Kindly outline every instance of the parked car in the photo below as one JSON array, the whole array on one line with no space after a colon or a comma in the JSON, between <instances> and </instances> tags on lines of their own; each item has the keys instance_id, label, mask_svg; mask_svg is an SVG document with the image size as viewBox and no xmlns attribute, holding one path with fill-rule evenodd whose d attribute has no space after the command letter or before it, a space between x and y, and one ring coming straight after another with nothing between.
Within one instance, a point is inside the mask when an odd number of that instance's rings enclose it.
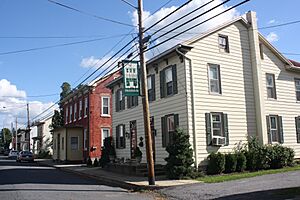
<instances>
[{"instance_id":1,"label":"parked car","mask_svg":"<svg viewBox=\"0 0 300 200\"><path fill-rule=\"evenodd\" d=\"M11 150L8 155L8 159L17 159L18 155L18 151L14 150Z\"/></svg>"},{"instance_id":2,"label":"parked car","mask_svg":"<svg viewBox=\"0 0 300 200\"><path fill-rule=\"evenodd\" d=\"M25 161L30 162L34 162L34 157L32 153L33 152L25 151L21 151L18 156L17 160L15 161L20 162Z\"/></svg>"}]
</instances>

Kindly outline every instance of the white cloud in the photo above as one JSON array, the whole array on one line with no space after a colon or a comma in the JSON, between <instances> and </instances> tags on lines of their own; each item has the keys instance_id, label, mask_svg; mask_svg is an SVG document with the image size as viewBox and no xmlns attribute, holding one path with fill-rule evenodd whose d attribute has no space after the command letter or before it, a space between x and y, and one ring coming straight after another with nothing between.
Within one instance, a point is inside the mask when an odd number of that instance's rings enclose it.
<instances>
[{"instance_id":1,"label":"white cloud","mask_svg":"<svg viewBox=\"0 0 300 200\"><path fill-rule=\"evenodd\" d=\"M108 60L110 59L112 55L110 53L102 58L96 58L93 56L88 57L81 60L80 66L86 68L95 68L95 69L101 66L105 63L105 66L102 68L104 69L112 64L116 65L118 63L113 61L115 61L115 58Z\"/></svg>"},{"instance_id":2,"label":"white cloud","mask_svg":"<svg viewBox=\"0 0 300 200\"><path fill-rule=\"evenodd\" d=\"M0 127L4 126L10 128L11 122L15 122L16 117L18 118L19 126L20 127L24 126L27 122L27 115L26 104L29 103L29 114L30 118L36 116L54 103L50 102L45 103L38 101L26 101L26 92L22 90L18 90L16 85L11 84L8 80L2 79L0 82ZM54 110L57 106L44 113L45 115ZM44 115L40 116L43 117Z\"/></svg>"},{"instance_id":3,"label":"white cloud","mask_svg":"<svg viewBox=\"0 0 300 200\"><path fill-rule=\"evenodd\" d=\"M268 24L273 24L277 22L275 21L277 20L273 19L269 21Z\"/></svg>"},{"instance_id":4,"label":"white cloud","mask_svg":"<svg viewBox=\"0 0 300 200\"><path fill-rule=\"evenodd\" d=\"M270 42L275 42L279 40L279 36L274 32L270 32L266 37L266 39Z\"/></svg>"},{"instance_id":5,"label":"white cloud","mask_svg":"<svg viewBox=\"0 0 300 200\"><path fill-rule=\"evenodd\" d=\"M239 15L238 11L235 9L233 9L197 27L186 33L179 36L175 39L171 40L160 46L157 47L160 50L156 50L150 53L148 51L147 58L151 58L154 54L158 54L158 51L162 52L163 51L181 42L196 36L231 19ZM186 6L175 13L157 25L147 32L149 34L174 21L178 21L178 18L188 13L198 7L199 7L209 1L207 0L193 0ZM222 12L228 8L227 6L221 6L217 8L198 18L192 22L182 26L171 33L163 37L156 41L156 44L164 40L173 36L178 33L215 15ZM144 25L146 28L153 24L164 17L169 13L175 10L178 7L172 6L163 8L153 15L148 11L144 11ZM219 4L223 2L222 0L217 0L202 8L184 19L179 21L167 28L153 36L152 40L153 39L161 35L167 31L187 21ZM132 24L137 25L138 18L137 16L137 12L132 12Z\"/></svg>"}]
</instances>

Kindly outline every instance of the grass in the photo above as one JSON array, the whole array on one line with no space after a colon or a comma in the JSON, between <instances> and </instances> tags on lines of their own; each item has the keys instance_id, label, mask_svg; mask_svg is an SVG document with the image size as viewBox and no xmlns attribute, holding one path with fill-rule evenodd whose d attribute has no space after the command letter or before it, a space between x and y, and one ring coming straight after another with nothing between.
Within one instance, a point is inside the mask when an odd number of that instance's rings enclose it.
<instances>
[{"instance_id":1,"label":"grass","mask_svg":"<svg viewBox=\"0 0 300 200\"><path fill-rule=\"evenodd\" d=\"M198 178L195 180L201 181L205 183L215 183L227 181L236 180L245 178L249 178L263 175L280 173L292 171L300 170L300 165L298 165L291 167L287 167L279 169L264 170L252 172L247 172L237 173L218 175L206 176Z\"/></svg>"}]
</instances>

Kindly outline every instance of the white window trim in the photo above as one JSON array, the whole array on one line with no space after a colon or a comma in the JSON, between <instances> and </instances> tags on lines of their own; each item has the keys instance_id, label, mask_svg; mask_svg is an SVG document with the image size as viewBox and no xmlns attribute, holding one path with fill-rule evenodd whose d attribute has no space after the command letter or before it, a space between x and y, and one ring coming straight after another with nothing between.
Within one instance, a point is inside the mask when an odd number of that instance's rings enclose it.
<instances>
[{"instance_id":1,"label":"white window trim","mask_svg":"<svg viewBox=\"0 0 300 200\"><path fill-rule=\"evenodd\" d=\"M276 88L275 81L275 74L267 73L266 74L266 81L267 95L267 99L272 100L277 100ZM274 93L274 97L269 97L268 94L268 89L270 88L272 89ZM268 78L267 78L268 76L272 77L272 85L269 85L268 82Z\"/></svg>"},{"instance_id":2,"label":"white window trim","mask_svg":"<svg viewBox=\"0 0 300 200\"><path fill-rule=\"evenodd\" d=\"M110 128L101 128L101 147L105 146L104 145L104 143L103 142L106 137L104 137L104 130L108 130L108 133L109 137L111 133L110 132Z\"/></svg>"},{"instance_id":3,"label":"white window trim","mask_svg":"<svg viewBox=\"0 0 300 200\"><path fill-rule=\"evenodd\" d=\"M66 106L65 109L66 109L66 113L65 118L66 116L65 123L66 124L68 124L68 120L69 112L68 114L69 110L69 106Z\"/></svg>"},{"instance_id":4,"label":"white window trim","mask_svg":"<svg viewBox=\"0 0 300 200\"><path fill-rule=\"evenodd\" d=\"M269 126L271 137L271 143L274 144L278 144L279 142L279 129L278 120L278 116L274 115L270 115L269 118L269 124L270 128ZM273 117L275 118L276 128L275 130L274 128L272 129L271 118ZM273 131L276 130L277 140L278 141L273 141L273 136L272 131L273 129Z\"/></svg>"},{"instance_id":5,"label":"white window trim","mask_svg":"<svg viewBox=\"0 0 300 200\"><path fill-rule=\"evenodd\" d=\"M295 89L296 101L299 102L300 102L300 100L297 99L297 92L300 92L300 90L297 90L296 80L297 81L299 81L300 83L300 78L296 78L294 79Z\"/></svg>"},{"instance_id":6,"label":"white window trim","mask_svg":"<svg viewBox=\"0 0 300 200\"><path fill-rule=\"evenodd\" d=\"M79 115L78 120L82 119L81 118L82 112L82 100L80 100L79 103Z\"/></svg>"},{"instance_id":7,"label":"white window trim","mask_svg":"<svg viewBox=\"0 0 300 200\"><path fill-rule=\"evenodd\" d=\"M101 116L104 117L110 117L111 116L110 113L110 97L108 96L102 96L101 99ZM104 110L103 107L104 106L103 103L104 102L103 99L106 98L108 99L108 114L104 114L103 111Z\"/></svg>"},{"instance_id":8,"label":"white window trim","mask_svg":"<svg viewBox=\"0 0 300 200\"><path fill-rule=\"evenodd\" d=\"M84 150L87 150L86 142L87 138L87 129L84 129L84 133L83 142Z\"/></svg>"},{"instance_id":9,"label":"white window trim","mask_svg":"<svg viewBox=\"0 0 300 200\"><path fill-rule=\"evenodd\" d=\"M72 136L70 139L71 152L72 151L78 151L79 149L79 136L75 136L76 137ZM75 150L76 149L72 149L72 138L76 138L77 137L77 149Z\"/></svg>"},{"instance_id":10,"label":"white window trim","mask_svg":"<svg viewBox=\"0 0 300 200\"><path fill-rule=\"evenodd\" d=\"M209 94L217 95L221 95L222 93L221 94L221 89L220 84L221 86L220 79L220 65L216 64L212 64L210 62L208 65L208 88ZM218 92L215 92L211 91L211 80L217 80L218 82ZM210 68L213 67L215 67L213 66L217 67L217 79L212 79L210 73Z\"/></svg>"},{"instance_id":11,"label":"white window trim","mask_svg":"<svg viewBox=\"0 0 300 200\"><path fill-rule=\"evenodd\" d=\"M221 137L225 137L225 135L223 127L223 123L224 123L222 118L222 114L220 113L210 113L211 117L210 115L211 119L211 131L212 137L214 137L214 133L213 120L213 115L219 115L220 119L220 126L221 126L220 128ZM219 137L220 137L219 135L215 135Z\"/></svg>"},{"instance_id":12,"label":"white window trim","mask_svg":"<svg viewBox=\"0 0 300 200\"><path fill-rule=\"evenodd\" d=\"M74 112L73 121L75 122L76 121L77 109L77 101L74 105Z\"/></svg>"},{"instance_id":13,"label":"white window trim","mask_svg":"<svg viewBox=\"0 0 300 200\"><path fill-rule=\"evenodd\" d=\"M88 103L88 99L89 98L85 97L84 106L84 118L88 117L87 116L87 111Z\"/></svg>"},{"instance_id":14,"label":"white window trim","mask_svg":"<svg viewBox=\"0 0 300 200\"><path fill-rule=\"evenodd\" d=\"M73 106L71 104L69 107L70 121L69 122L71 123L73 119L72 120L73 116L72 118L73 110Z\"/></svg>"}]
</instances>

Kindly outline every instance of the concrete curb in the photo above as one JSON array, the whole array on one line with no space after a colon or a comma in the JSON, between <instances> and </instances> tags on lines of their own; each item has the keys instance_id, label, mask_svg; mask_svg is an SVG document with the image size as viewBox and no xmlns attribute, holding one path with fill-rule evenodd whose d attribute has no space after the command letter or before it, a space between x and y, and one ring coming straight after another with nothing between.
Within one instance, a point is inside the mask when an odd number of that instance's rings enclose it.
<instances>
[{"instance_id":1,"label":"concrete curb","mask_svg":"<svg viewBox=\"0 0 300 200\"><path fill-rule=\"evenodd\" d=\"M110 179L104 176L97 176L82 172L71 170L73 169L69 169L61 167L54 166L50 164L39 162L37 163L43 166L52 167L53 167L59 170L66 172L75 174L80 176L84 178L89 178L93 179L102 184L115 187L119 187L128 190L135 191L148 190L152 190L150 191L166 188L170 186L152 186L138 185L131 183L123 181L112 179Z\"/></svg>"}]
</instances>

